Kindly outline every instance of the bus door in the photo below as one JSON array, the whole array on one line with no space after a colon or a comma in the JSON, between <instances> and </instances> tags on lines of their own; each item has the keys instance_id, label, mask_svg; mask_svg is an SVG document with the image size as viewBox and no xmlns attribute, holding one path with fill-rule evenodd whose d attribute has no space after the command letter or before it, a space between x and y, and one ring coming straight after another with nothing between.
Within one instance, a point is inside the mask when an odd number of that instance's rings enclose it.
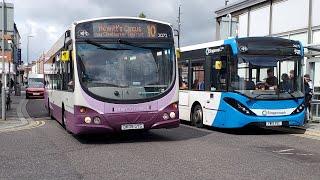
<instances>
[{"instance_id":1,"label":"bus door","mask_svg":"<svg viewBox=\"0 0 320 180\"><path fill-rule=\"evenodd\" d=\"M221 99L222 93L227 91L228 83L228 67L229 55L225 51L225 46L220 46L222 47L208 48L206 49L205 76L205 89L208 93L208 95L205 103L203 112L204 116L203 123L206 125L212 125L213 122L217 114L221 110L219 107Z\"/></svg>"}]
</instances>

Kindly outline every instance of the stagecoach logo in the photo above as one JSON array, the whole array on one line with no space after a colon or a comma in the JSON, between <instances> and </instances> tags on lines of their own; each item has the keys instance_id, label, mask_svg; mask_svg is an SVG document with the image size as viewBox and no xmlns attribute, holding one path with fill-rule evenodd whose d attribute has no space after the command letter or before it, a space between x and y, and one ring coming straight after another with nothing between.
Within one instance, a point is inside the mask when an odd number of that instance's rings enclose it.
<instances>
[{"instance_id":1,"label":"stagecoach logo","mask_svg":"<svg viewBox=\"0 0 320 180\"><path fill-rule=\"evenodd\" d=\"M214 49L206 48L206 52L205 50L206 55L208 55L220 52L224 49L223 48L223 47L216 49Z\"/></svg>"},{"instance_id":2,"label":"stagecoach logo","mask_svg":"<svg viewBox=\"0 0 320 180\"><path fill-rule=\"evenodd\" d=\"M269 110L263 110L262 113L263 116L268 116L268 115L272 116L285 115L286 115L286 111L282 110L278 111L280 110L273 111Z\"/></svg>"},{"instance_id":3,"label":"stagecoach logo","mask_svg":"<svg viewBox=\"0 0 320 180\"><path fill-rule=\"evenodd\" d=\"M86 37L90 35L88 31L84 30L79 30L78 33L79 37Z\"/></svg>"},{"instance_id":4,"label":"stagecoach logo","mask_svg":"<svg viewBox=\"0 0 320 180\"><path fill-rule=\"evenodd\" d=\"M248 47L246 46L240 46L239 48L240 52L247 52L248 51Z\"/></svg>"}]
</instances>

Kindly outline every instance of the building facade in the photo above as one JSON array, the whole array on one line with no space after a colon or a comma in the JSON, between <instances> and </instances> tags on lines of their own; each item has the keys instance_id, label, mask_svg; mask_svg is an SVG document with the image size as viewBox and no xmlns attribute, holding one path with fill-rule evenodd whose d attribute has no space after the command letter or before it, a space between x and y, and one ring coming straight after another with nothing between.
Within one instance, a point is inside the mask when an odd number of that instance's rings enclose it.
<instances>
[{"instance_id":1,"label":"building facade","mask_svg":"<svg viewBox=\"0 0 320 180\"><path fill-rule=\"evenodd\" d=\"M242 0L216 10L216 21L217 25L216 34L217 39L226 39L231 34L223 32L230 32L225 22L226 18L231 16L233 20L237 22L235 27L231 31L233 36L243 37L262 36L271 36L292 39L301 41L303 45L307 47L320 48L320 13L319 9L320 5L320 0ZM320 95L320 52L306 49L305 53L306 55L304 66L305 73L310 74L313 80L315 93L318 99Z\"/></svg>"},{"instance_id":2,"label":"building facade","mask_svg":"<svg viewBox=\"0 0 320 180\"><path fill-rule=\"evenodd\" d=\"M17 69L18 67L21 63L21 37L18 30L17 26L14 22L14 5L11 3L5 3L4 6L1 2L0 5L0 29L1 35L0 33L0 38L2 41L2 33L4 33L4 47L0 48L1 49L0 56L0 61L2 57L3 56L4 58L5 62L5 66L4 68L2 67L2 63L0 63L0 78L2 75L2 70L4 69L4 71L6 75L6 82L2 84L6 85L10 78L14 79L16 82L20 80L19 75L20 77L19 72L17 74ZM5 26L3 28L2 23L4 18L4 22ZM4 56L3 54L2 56L2 48L4 48ZM3 17L3 9L5 9L4 12L5 16ZM1 46L2 46L2 42L1 41Z\"/></svg>"}]
</instances>

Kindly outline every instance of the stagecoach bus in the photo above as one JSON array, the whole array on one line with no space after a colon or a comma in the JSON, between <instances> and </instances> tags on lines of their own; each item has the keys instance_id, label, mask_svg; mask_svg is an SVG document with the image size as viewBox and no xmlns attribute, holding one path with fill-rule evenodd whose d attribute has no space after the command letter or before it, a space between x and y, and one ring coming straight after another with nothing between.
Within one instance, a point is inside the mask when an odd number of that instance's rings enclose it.
<instances>
[{"instance_id":1,"label":"stagecoach bus","mask_svg":"<svg viewBox=\"0 0 320 180\"><path fill-rule=\"evenodd\" d=\"M145 130L161 128L174 128L179 126L178 107L178 77L177 62L175 56L174 39L172 26L167 23L143 18L117 17L109 17L79 21L74 23L70 27L48 52L48 62L53 63L54 75L48 82L45 101L50 116L59 121L66 130L76 134L119 132L129 130Z\"/></svg>"},{"instance_id":2,"label":"stagecoach bus","mask_svg":"<svg viewBox=\"0 0 320 180\"><path fill-rule=\"evenodd\" d=\"M180 78L179 106L180 120L191 121L192 125L199 127L206 125L221 128L240 128L249 125L254 125L266 127L283 126L303 126L305 114L302 71L303 57L303 48L300 42L291 40L271 37L250 37L246 38L235 38L190 46L180 48L179 70Z\"/></svg>"}]
</instances>

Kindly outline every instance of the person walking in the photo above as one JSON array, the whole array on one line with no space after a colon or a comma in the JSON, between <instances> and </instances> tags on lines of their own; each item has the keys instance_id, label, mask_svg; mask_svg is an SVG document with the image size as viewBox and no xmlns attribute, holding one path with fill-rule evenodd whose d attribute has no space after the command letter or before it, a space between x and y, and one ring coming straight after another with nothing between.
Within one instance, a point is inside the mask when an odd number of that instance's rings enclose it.
<instances>
[{"instance_id":1,"label":"person walking","mask_svg":"<svg viewBox=\"0 0 320 180\"><path fill-rule=\"evenodd\" d=\"M305 97L305 101L306 113L307 117L306 120L308 121L310 117L311 100L313 95L313 89L312 82L310 78L310 75L309 74L305 74L304 77L304 83Z\"/></svg>"}]
</instances>

